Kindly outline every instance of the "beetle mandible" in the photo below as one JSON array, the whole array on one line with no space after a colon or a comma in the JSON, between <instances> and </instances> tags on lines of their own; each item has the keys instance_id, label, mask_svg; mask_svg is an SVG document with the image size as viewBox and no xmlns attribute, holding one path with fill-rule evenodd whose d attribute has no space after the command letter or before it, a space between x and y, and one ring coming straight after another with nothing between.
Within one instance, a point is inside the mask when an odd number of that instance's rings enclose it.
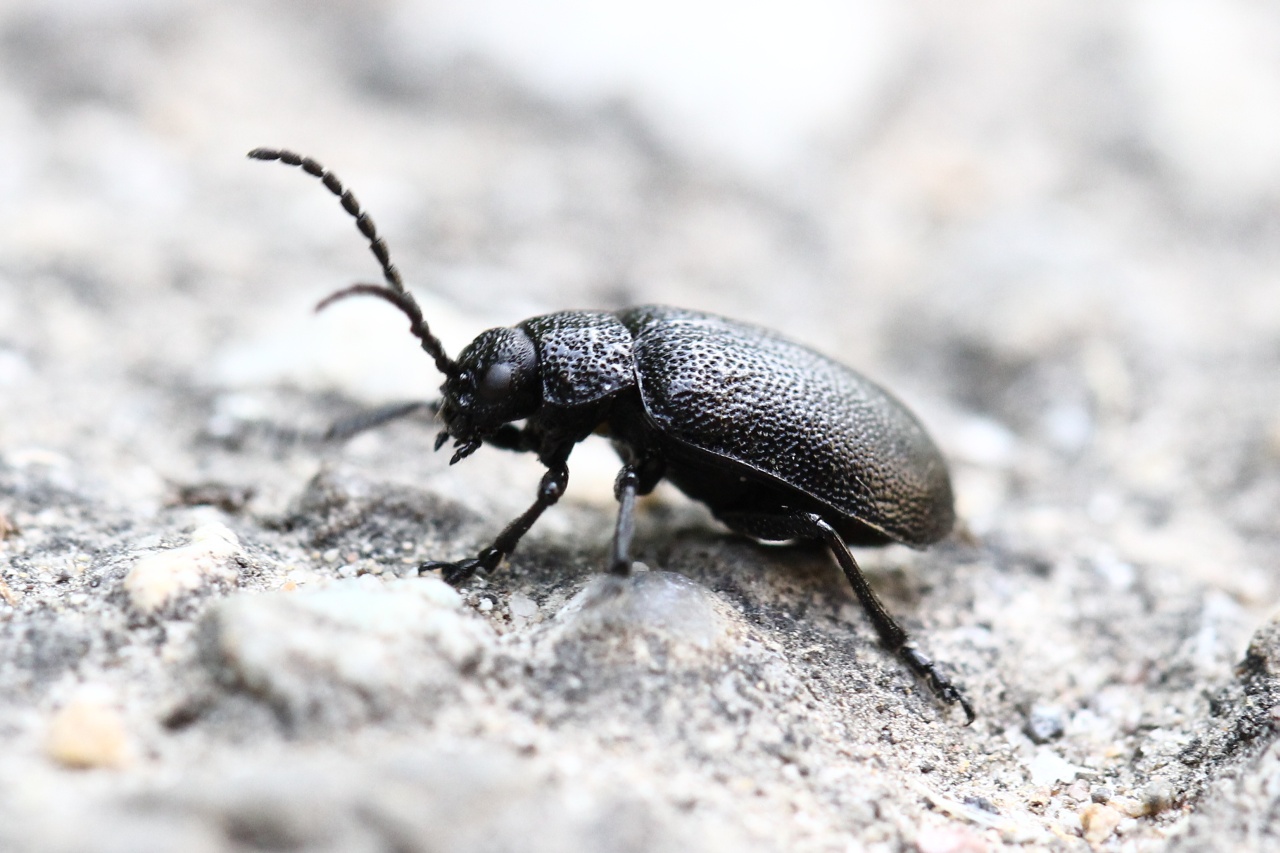
<instances>
[{"instance_id":1,"label":"beetle mandible","mask_svg":"<svg viewBox=\"0 0 1280 853\"><path fill-rule=\"evenodd\" d=\"M534 502L475 557L457 562L424 562L418 571L441 570L445 581L456 585L480 570L494 571L546 509L558 501L568 484L568 458L575 445L594 432L607 435L624 463L614 485L619 507L611 549L610 572L629 574L636 497L650 492L663 477L703 504L731 530L762 540L818 540L831 550L886 648L896 654L945 704L960 704L970 724L976 715L961 690L920 651L870 588L848 547L900 543L920 549L948 535L955 519L949 473L942 456L916 418L885 390L835 361L766 329L699 312L660 306L643 306L615 312L565 311L532 318L511 327L485 330L453 360L433 335L369 217L334 174L312 159L287 150L258 148L247 156L297 167L322 181L354 219L380 266L386 284L358 283L329 295L316 310L356 294L378 297L399 308L445 380L437 415L445 422L434 447L454 441L453 465L484 445L536 455L546 469ZM360 422L358 430L421 407L398 406Z\"/></svg>"}]
</instances>

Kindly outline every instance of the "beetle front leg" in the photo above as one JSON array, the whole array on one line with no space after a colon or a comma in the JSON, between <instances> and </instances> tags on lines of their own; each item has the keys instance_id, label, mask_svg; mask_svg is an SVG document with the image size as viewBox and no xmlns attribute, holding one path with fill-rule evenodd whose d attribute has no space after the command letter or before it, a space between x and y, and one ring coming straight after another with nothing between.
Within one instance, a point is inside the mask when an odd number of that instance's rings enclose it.
<instances>
[{"instance_id":1,"label":"beetle front leg","mask_svg":"<svg viewBox=\"0 0 1280 853\"><path fill-rule=\"evenodd\" d=\"M426 561L419 565L419 575L440 568L444 581L454 586L465 581L480 570L490 572L497 568L501 561L512 553L520 540L529 530L544 511L558 501L567 487L568 477L568 467L562 463L547 470L542 478L535 503L507 526L489 547L483 550L474 558L454 562Z\"/></svg>"}]
</instances>

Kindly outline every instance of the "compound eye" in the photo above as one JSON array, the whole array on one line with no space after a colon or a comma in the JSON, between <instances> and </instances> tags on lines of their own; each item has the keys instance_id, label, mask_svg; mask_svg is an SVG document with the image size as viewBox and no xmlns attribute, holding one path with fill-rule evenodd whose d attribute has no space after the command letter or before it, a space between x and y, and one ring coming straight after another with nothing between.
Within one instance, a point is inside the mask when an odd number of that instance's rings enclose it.
<instances>
[{"instance_id":1,"label":"compound eye","mask_svg":"<svg viewBox=\"0 0 1280 853\"><path fill-rule=\"evenodd\" d=\"M516 366L510 363L497 363L489 367L484 374L478 386L477 391L479 398L486 402L496 402L505 398L511 394L513 388Z\"/></svg>"}]
</instances>

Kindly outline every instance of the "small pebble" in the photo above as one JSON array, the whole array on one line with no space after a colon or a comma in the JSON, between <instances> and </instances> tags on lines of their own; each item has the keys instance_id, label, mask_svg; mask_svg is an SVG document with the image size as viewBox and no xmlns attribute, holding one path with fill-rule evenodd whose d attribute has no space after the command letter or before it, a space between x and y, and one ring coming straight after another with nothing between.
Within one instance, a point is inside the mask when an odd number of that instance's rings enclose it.
<instances>
[{"instance_id":1,"label":"small pebble","mask_svg":"<svg viewBox=\"0 0 1280 853\"><path fill-rule=\"evenodd\" d=\"M1082 808L1079 813L1085 840L1092 844L1098 844L1110 837L1123 817L1119 812L1108 806L1097 803L1090 803Z\"/></svg>"},{"instance_id":2,"label":"small pebble","mask_svg":"<svg viewBox=\"0 0 1280 853\"><path fill-rule=\"evenodd\" d=\"M1049 785L1055 782L1074 780L1079 768L1049 750L1044 750L1036 755L1029 764L1027 768L1031 783L1037 787Z\"/></svg>"},{"instance_id":3,"label":"small pebble","mask_svg":"<svg viewBox=\"0 0 1280 853\"><path fill-rule=\"evenodd\" d=\"M1066 715L1064 710L1060 705L1036 704L1032 708L1029 714L1025 730L1028 736L1037 744L1043 744L1060 737L1064 734L1066 722Z\"/></svg>"},{"instance_id":4,"label":"small pebble","mask_svg":"<svg viewBox=\"0 0 1280 853\"><path fill-rule=\"evenodd\" d=\"M45 749L50 758L65 766L74 768L119 767L127 760L127 740L124 724L118 712L106 705L96 701L76 700L61 709L52 719L45 742Z\"/></svg>"},{"instance_id":5,"label":"small pebble","mask_svg":"<svg viewBox=\"0 0 1280 853\"><path fill-rule=\"evenodd\" d=\"M989 798L973 795L965 797L962 801L964 805L984 811L990 814L998 815L1001 811Z\"/></svg>"},{"instance_id":6,"label":"small pebble","mask_svg":"<svg viewBox=\"0 0 1280 853\"><path fill-rule=\"evenodd\" d=\"M231 579L235 577L236 571L227 567L226 561L240 551L239 541L234 532L221 523L213 522L195 530L189 544L144 556L136 561L125 578L124 586L134 607L144 613L154 613L182 594L199 588L216 577Z\"/></svg>"},{"instance_id":7,"label":"small pebble","mask_svg":"<svg viewBox=\"0 0 1280 853\"><path fill-rule=\"evenodd\" d=\"M530 596L518 592L511 595L508 602L508 608L513 625L521 627L535 619L538 613L538 605Z\"/></svg>"},{"instance_id":8,"label":"small pebble","mask_svg":"<svg viewBox=\"0 0 1280 853\"><path fill-rule=\"evenodd\" d=\"M986 853L989 847L984 838L961 826L928 826L920 828L916 838L916 846L920 853Z\"/></svg>"},{"instance_id":9,"label":"small pebble","mask_svg":"<svg viewBox=\"0 0 1280 853\"><path fill-rule=\"evenodd\" d=\"M1027 798L1028 807L1034 811L1038 810L1042 810L1052 801L1052 789L1046 786L1042 786L1035 789Z\"/></svg>"},{"instance_id":10,"label":"small pebble","mask_svg":"<svg viewBox=\"0 0 1280 853\"><path fill-rule=\"evenodd\" d=\"M1149 812L1147 805L1140 800L1129 797L1115 797L1109 800L1107 804L1131 818L1146 816Z\"/></svg>"},{"instance_id":11,"label":"small pebble","mask_svg":"<svg viewBox=\"0 0 1280 853\"><path fill-rule=\"evenodd\" d=\"M1075 812L1069 809L1063 809L1056 814L1058 822L1064 832L1071 835L1079 835L1083 833L1083 825L1080 816Z\"/></svg>"},{"instance_id":12,"label":"small pebble","mask_svg":"<svg viewBox=\"0 0 1280 853\"><path fill-rule=\"evenodd\" d=\"M1174 799L1172 787L1168 781L1163 779L1155 779L1148 783L1143 791L1142 800L1147 814L1158 814L1172 807Z\"/></svg>"}]
</instances>

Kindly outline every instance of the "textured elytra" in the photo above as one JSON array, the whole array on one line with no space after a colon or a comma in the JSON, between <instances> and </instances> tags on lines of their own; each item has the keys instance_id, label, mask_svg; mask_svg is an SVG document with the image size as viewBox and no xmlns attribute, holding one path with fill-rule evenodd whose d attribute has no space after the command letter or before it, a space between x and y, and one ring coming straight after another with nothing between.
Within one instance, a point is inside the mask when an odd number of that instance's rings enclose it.
<instances>
[{"instance_id":1,"label":"textured elytra","mask_svg":"<svg viewBox=\"0 0 1280 853\"><path fill-rule=\"evenodd\" d=\"M694 311L656 306L641 306L619 314L634 336L634 355L642 400L649 415L664 434L705 452L745 466L905 544L922 546L946 536L954 522L952 490L944 459L919 423L901 403L871 381L813 350L761 328Z\"/></svg>"}]
</instances>

